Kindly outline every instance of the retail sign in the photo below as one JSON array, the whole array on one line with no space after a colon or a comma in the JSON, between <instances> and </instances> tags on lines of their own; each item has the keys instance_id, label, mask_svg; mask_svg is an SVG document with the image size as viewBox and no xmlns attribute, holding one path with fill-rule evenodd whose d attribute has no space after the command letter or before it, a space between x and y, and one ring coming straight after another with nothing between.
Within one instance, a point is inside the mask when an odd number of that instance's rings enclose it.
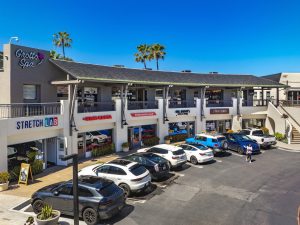
<instances>
[{"instance_id":1,"label":"retail sign","mask_svg":"<svg viewBox=\"0 0 300 225\"><path fill-rule=\"evenodd\" d=\"M229 108L219 108L217 109L210 109L210 114L229 114Z\"/></svg>"},{"instance_id":2,"label":"retail sign","mask_svg":"<svg viewBox=\"0 0 300 225\"><path fill-rule=\"evenodd\" d=\"M47 117L43 119L38 119L28 120L18 121L16 122L16 126L17 130L27 129L34 128L45 127L49 127L58 126L58 117Z\"/></svg>"},{"instance_id":3,"label":"retail sign","mask_svg":"<svg viewBox=\"0 0 300 225\"><path fill-rule=\"evenodd\" d=\"M25 51L21 49L17 49L19 50L16 50L15 55L19 60L19 66L24 69L24 68L28 68L35 67L39 65L44 61L45 57L45 55L44 54L40 52L30 51Z\"/></svg>"},{"instance_id":4,"label":"retail sign","mask_svg":"<svg viewBox=\"0 0 300 225\"><path fill-rule=\"evenodd\" d=\"M103 120L112 119L112 116L110 115L100 115L98 116L87 116L82 118L83 120L88 121Z\"/></svg>"},{"instance_id":5,"label":"retail sign","mask_svg":"<svg viewBox=\"0 0 300 225\"><path fill-rule=\"evenodd\" d=\"M177 110L174 112L178 115L188 115L190 112L190 110Z\"/></svg>"},{"instance_id":6,"label":"retail sign","mask_svg":"<svg viewBox=\"0 0 300 225\"><path fill-rule=\"evenodd\" d=\"M156 113L154 112L142 112L140 113L131 113L130 115L133 117L141 117L152 116L156 116Z\"/></svg>"}]
</instances>

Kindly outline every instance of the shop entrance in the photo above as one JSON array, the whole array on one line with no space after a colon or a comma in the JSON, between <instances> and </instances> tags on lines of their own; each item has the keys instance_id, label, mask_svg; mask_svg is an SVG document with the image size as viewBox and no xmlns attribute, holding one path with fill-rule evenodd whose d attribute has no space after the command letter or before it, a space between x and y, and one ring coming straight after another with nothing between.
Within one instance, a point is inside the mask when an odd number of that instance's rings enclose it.
<instances>
[{"instance_id":1,"label":"shop entrance","mask_svg":"<svg viewBox=\"0 0 300 225\"><path fill-rule=\"evenodd\" d=\"M169 123L169 134L170 136L184 134L188 136L189 137L194 136L195 132L195 123L193 122L176 122L174 123Z\"/></svg>"},{"instance_id":2,"label":"shop entrance","mask_svg":"<svg viewBox=\"0 0 300 225\"><path fill-rule=\"evenodd\" d=\"M229 130L231 129L231 120L213 120L209 121L206 121L206 132L210 132L225 133Z\"/></svg>"},{"instance_id":3,"label":"shop entrance","mask_svg":"<svg viewBox=\"0 0 300 225\"><path fill-rule=\"evenodd\" d=\"M157 136L156 135L156 125L152 124L154 125L146 125L131 127L128 128L128 142L130 146L130 149L136 149L142 147L142 144L143 140Z\"/></svg>"}]
</instances>

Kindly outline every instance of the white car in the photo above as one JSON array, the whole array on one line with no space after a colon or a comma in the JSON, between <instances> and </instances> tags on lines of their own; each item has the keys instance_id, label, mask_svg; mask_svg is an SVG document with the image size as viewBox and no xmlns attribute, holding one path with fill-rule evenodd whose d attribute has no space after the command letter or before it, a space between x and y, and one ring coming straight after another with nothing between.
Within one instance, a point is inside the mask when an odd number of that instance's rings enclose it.
<instances>
[{"instance_id":1,"label":"white car","mask_svg":"<svg viewBox=\"0 0 300 225\"><path fill-rule=\"evenodd\" d=\"M277 144L275 136L269 135L264 134L262 130L261 129L253 128L248 128L240 131L240 133L245 135L252 139L253 140L257 141L257 142L260 146L265 148L269 148L273 145L275 145Z\"/></svg>"},{"instance_id":2,"label":"white car","mask_svg":"<svg viewBox=\"0 0 300 225\"><path fill-rule=\"evenodd\" d=\"M174 168L183 166L187 161L187 159L186 155L184 151L181 147L176 146L167 144L162 144L147 148L146 148L138 150L138 152L151 152L156 154L168 160L169 166L170 168Z\"/></svg>"},{"instance_id":3,"label":"white car","mask_svg":"<svg viewBox=\"0 0 300 225\"><path fill-rule=\"evenodd\" d=\"M93 143L97 143L97 144L106 142L107 140L108 142L108 136L97 131L93 131L91 132L87 132L86 135L86 139L87 141L91 141Z\"/></svg>"},{"instance_id":4,"label":"white car","mask_svg":"<svg viewBox=\"0 0 300 225\"><path fill-rule=\"evenodd\" d=\"M90 166L86 167L79 171L78 175L91 175L100 177L108 179L114 181L114 183L123 189L127 198L132 192L139 192L144 190L151 185L151 176L148 170L140 164L123 159L117 159L104 164L97 164Z\"/></svg>"},{"instance_id":5,"label":"white car","mask_svg":"<svg viewBox=\"0 0 300 225\"><path fill-rule=\"evenodd\" d=\"M183 149L187 156L187 160L191 162L193 164L202 163L210 161L212 161L214 158L213 150L201 144L191 144L193 145L187 144L181 144L180 147L183 148Z\"/></svg>"}]
</instances>

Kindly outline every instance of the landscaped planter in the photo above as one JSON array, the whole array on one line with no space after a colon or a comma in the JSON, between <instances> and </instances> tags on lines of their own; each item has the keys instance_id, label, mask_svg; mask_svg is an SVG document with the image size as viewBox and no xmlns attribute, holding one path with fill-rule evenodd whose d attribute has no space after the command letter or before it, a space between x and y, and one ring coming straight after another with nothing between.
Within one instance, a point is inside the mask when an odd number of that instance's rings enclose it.
<instances>
[{"instance_id":1,"label":"landscaped planter","mask_svg":"<svg viewBox=\"0 0 300 225\"><path fill-rule=\"evenodd\" d=\"M55 217L46 220L42 220L38 219L38 218L41 213L39 213L35 219L36 219L36 221L37 225L58 225L59 218L61 213L59 211L55 210L53 210L52 213L54 216Z\"/></svg>"},{"instance_id":2,"label":"landscaped planter","mask_svg":"<svg viewBox=\"0 0 300 225\"><path fill-rule=\"evenodd\" d=\"M0 192L3 191L7 190L9 185L9 182L5 183L1 183L0 186Z\"/></svg>"},{"instance_id":3,"label":"landscaped planter","mask_svg":"<svg viewBox=\"0 0 300 225\"><path fill-rule=\"evenodd\" d=\"M124 147L122 148L123 152L128 152L129 151L129 147Z\"/></svg>"}]
</instances>

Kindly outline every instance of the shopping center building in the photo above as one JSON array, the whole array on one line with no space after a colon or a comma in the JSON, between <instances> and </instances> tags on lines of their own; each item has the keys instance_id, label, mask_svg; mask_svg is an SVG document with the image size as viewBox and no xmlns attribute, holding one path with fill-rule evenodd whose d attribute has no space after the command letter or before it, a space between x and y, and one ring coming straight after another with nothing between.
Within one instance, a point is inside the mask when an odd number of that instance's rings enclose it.
<instances>
[{"instance_id":1,"label":"shopping center building","mask_svg":"<svg viewBox=\"0 0 300 225\"><path fill-rule=\"evenodd\" d=\"M138 148L142 146L145 139L152 137L159 137L161 143L166 135L186 134L188 136L203 132L225 132L230 129L237 130L250 126L261 127L265 125L268 114L268 105L272 104L275 108L279 103L278 98L279 90L288 86L278 82L250 75L230 75L214 73L202 74L188 71L178 72L155 71L140 69L131 69L120 66L105 66L49 59L49 51L8 44L3 48L3 69L0 73L0 171L9 168L11 163L26 157L26 151L30 148L36 148L45 163L45 167L53 165L67 165L60 157L73 153L77 153L82 157L86 156L91 144L115 143L116 151L121 151L121 144L128 141L131 148ZM254 98L255 91L264 91L276 89L276 94L273 99L268 99L262 94L260 98Z\"/></svg>"}]
</instances>

